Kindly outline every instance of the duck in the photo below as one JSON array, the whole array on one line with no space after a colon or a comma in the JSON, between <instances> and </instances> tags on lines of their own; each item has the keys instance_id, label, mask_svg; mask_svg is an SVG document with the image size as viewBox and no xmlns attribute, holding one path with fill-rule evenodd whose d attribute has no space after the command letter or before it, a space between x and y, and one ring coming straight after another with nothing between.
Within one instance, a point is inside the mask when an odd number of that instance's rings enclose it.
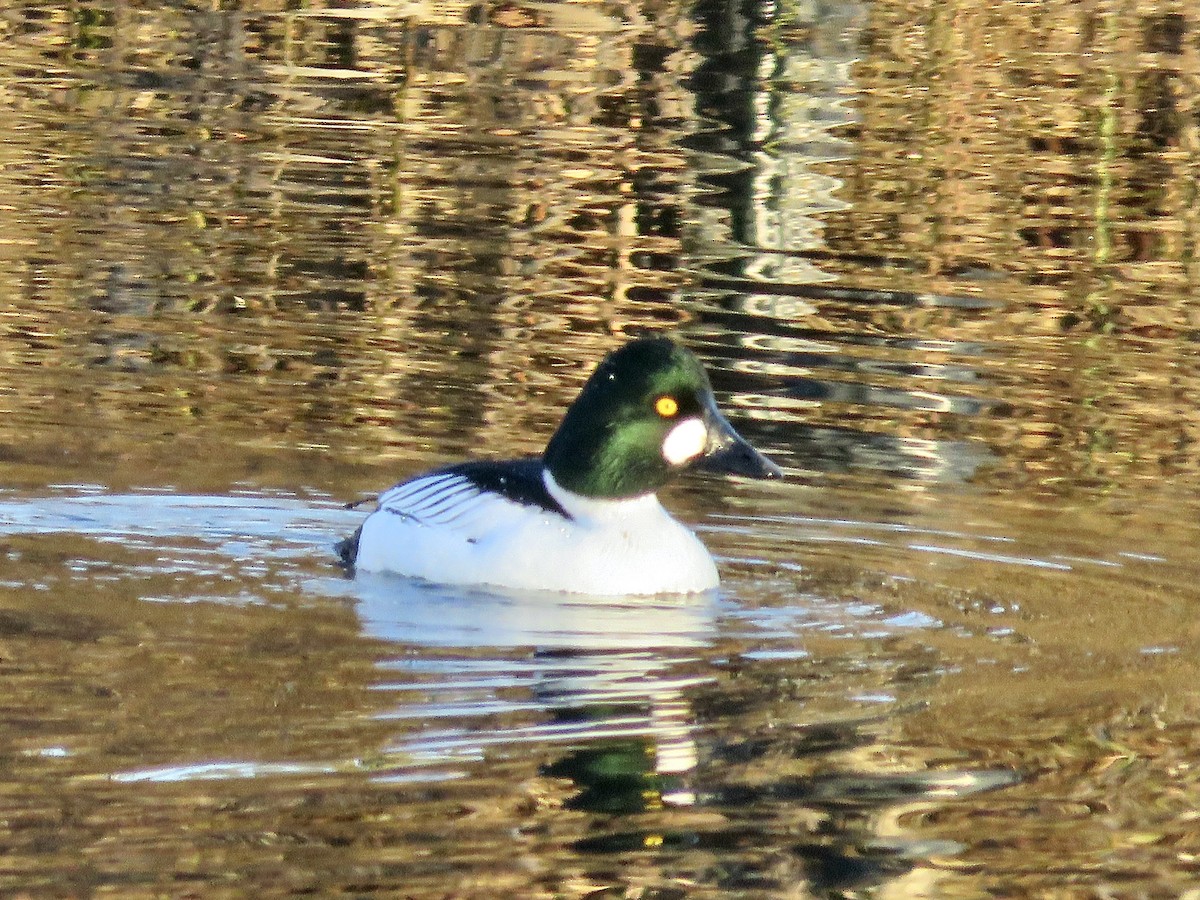
<instances>
[{"instance_id":1,"label":"duck","mask_svg":"<svg viewBox=\"0 0 1200 900\"><path fill-rule=\"evenodd\" d=\"M446 465L407 479L379 495L377 505L353 535L337 545L341 562L353 573L387 573L441 584L612 597L700 594L717 588L720 576L711 554L693 531L670 515L656 493L677 476L692 469L756 479L779 479L784 472L738 433L718 408L707 372L694 354L671 337L656 335L634 338L604 358L567 409L541 456L515 459L478 459Z\"/></svg>"}]
</instances>

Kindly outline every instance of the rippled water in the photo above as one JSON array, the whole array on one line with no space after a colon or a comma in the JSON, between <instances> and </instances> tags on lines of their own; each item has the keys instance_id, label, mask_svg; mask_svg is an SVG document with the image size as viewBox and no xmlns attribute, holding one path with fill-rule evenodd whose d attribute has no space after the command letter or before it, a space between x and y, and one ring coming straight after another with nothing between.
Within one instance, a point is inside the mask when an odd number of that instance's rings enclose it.
<instances>
[{"instance_id":1,"label":"rippled water","mask_svg":"<svg viewBox=\"0 0 1200 900\"><path fill-rule=\"evenodd\" d=\"M1197 275L1198 19L1180 5L728 4L683 5L636 3L73 4L0 4L0 210L0 685L0 894L21 896L844 897L1192 897L1197 880L1200 453ZM736 426L788 470L773 484L687 478L664 498L714 549L724 576L718 596L633 602L498 594L343 575L330 548L363 517L345 504L447 459L537 453L588 372L624 334L667 327L702 356Z\"/></svg>"}]
</instances>

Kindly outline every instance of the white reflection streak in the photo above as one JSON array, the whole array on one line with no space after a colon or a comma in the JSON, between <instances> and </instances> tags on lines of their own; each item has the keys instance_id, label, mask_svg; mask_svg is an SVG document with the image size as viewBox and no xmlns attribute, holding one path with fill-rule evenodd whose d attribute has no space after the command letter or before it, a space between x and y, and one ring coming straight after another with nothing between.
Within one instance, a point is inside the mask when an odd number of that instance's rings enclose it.
<instances>
[{"instance_id":1,"label":"white reflection streak","mask_svg":"<svg viewBox=\"0 0 1200 900\"><path fill-rule=\"evenodd\" d=\"M922 544L909 544L908 549L991 562L1063 571L1071 571L1073 566L1031 558L983 553L975 551Z\"/></svg>"}]
</instances>

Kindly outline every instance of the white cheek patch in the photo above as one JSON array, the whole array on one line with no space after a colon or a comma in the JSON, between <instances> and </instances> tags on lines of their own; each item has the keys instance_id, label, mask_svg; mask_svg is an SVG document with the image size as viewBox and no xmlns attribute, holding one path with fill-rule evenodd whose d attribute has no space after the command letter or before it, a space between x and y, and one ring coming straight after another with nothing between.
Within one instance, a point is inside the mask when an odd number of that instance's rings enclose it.
<instances>
[{"instance_id":1,"label":"white cheek patch","mask_svg":"<svg viewBox=\"0 0 1200 900\"><path fill-rule=\"evenodd\" d=\"M706 446L708 435L704 424L699 418L688 418L675 425L664 439L661 449L662 456L671 465L678 466L700 455Z\"/></svg>"}]
</instances>

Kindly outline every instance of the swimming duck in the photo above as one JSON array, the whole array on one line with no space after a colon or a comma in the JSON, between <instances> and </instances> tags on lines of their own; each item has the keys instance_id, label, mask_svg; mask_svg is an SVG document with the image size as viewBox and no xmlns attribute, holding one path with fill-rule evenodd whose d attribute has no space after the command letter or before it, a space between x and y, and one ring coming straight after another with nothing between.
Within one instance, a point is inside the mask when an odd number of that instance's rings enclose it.
<instances>
[{"instance_id":1,"label":"swimming duck","mask_svg":"<svg viewBox=\"0 0 1200 900\"><path fill-rule=\"evenodd\" d=\"M616 596L700 593L717 587L719 574L710 553L692 531L669 515L654 493L675 475L692 468L756 478L779 478L783 472L741 437L718 410L706 372L693 353L665 336L634 339L605 358L583 387L539 458L465 461L420 474L386 491L356 534L338 546L344 563L362 572L390 572L440 583Z\"/></svg>"}]
</instances>

